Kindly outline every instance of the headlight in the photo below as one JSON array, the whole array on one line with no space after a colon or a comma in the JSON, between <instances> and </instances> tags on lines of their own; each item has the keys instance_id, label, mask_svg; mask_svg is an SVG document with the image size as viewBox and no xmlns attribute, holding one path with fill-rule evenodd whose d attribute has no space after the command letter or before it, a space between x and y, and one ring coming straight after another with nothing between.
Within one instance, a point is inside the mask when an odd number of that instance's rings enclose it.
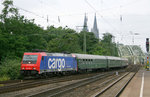
<instances>
[{"instance_id":1,"label":"headlight","mask_svg":"<svg viewBox=\"0 0 150 97\"><path fill-rule=\"evenodd\" d=\"M37 68L33 67L33 71L34 70Z\"/></svg>"},{"instance_id":2,"label":"headlight","mask_svg":"<svg viewBox=\"0 0 150 97\"><path fill-rule=\"evenodd\" d=\"M25 68L26 67L21 68L24 70Z\"/></svg>"}]
</instances>

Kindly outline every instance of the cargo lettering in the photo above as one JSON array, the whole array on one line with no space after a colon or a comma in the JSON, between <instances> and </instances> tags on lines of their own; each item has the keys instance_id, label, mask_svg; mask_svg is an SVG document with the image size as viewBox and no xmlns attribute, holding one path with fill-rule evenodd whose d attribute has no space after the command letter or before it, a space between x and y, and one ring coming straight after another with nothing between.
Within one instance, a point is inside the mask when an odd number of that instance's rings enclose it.
<instances>
[{"instance_id":1,"label":"cargo lettering","mask_svg":"<svg viewBox=\"0 0 150 97\"><path fill-rule=\"evenodd\" d=\"M50 69L58 69L58 71L61 71L62 68L65 68L65 59L63 58L64 59L58 58L49 58L48 63L49 70Z\"/></svg>"}]
</instances>

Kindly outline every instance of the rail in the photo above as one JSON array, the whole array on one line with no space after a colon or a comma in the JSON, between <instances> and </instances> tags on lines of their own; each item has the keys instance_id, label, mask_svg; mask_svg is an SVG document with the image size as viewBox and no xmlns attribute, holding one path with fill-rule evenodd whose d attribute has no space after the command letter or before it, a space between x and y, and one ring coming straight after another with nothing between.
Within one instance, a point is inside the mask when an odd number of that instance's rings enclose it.
<instances>
[{"instance_id":1,"label":"rail","mask_svg":"<svg viewBox=\"0 0 150 97\"><path fill-rule=\"evenodd\" d=\"M105 94L109 94L109 93L106 93L107 91L110 90L112 87L115 86L116 84L119 83L122 79L124 79L125 77L130 76L129 78L119 91L118 90L114 97L119 97L120 94L122 93L122 91L125 89L126 86L128 85L128 83L132 80L133 77L133 78L139 69L138 67L135 68L129 72L125 74L116 80L117 80L110 84L102 90L96 93L94 95L92 95L92 97L99 97L99 96L105 97L106 96ZM132 73L134 72L134 74L131 74ZM129 75L130 73L131 75ZM105 94L104 93L105 93Z\"/></svg>"}]
</instances>

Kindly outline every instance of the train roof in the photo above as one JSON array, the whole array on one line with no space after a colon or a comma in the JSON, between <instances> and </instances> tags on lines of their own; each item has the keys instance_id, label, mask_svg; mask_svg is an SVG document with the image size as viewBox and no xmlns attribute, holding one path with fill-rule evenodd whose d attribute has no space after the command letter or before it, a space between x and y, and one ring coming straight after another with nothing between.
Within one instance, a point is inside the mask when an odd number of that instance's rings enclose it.
<instances>
[{"instance_id":1,"label":"train roof","mask_svg":"<svg viewBox=\"0 0 150 97\"><path fill-rule=\"evenodd\" d=\"M129 59L119 57L111 56L105 56L97 55L83 54L73 53L69 54L63 53L52 53L38 52L26 52L23 54L40 54L38 53L43 54L49 56L57 56L70 57L77 57L79 59L104 59L117 60L127 60Z\"/></svg>"},{"instance_id":2,"label":"train roof","mask_svg":"<svg viewBox=\"0 0 150 97\"><path fill-rule=\"evenodd\" d=\"M119 57L111 56L107 56L107 59L114 60L121 60L121 58Z\"/></svg>"},{"instance_id":3,"label":"train roof","mask_svg":"<svg viewBox=\"0 0 150 97\"><path fill-rule=\"evenodd\" d=\"M116 60L127 60L129 59L119 57L111 56L107 56L93 55L87 54L83 54L71 53L74 55L79 59L103 59Z\"/></svg>"},{"instance_id":4,"label":"train roof","mask_svg":"<svg viewBox=\"0 0 150 97\"><path fill-rule=\"evenodd\" d=\"M72 55L71 54L59 53L46 53L48 57L49 56L61 56L68 57L72 57Z\"/></svg>"},{"instance_id":5,"label":"train roof","mask_svg":"<svg viewBox=\"0 0 150 97\"><path fill-rule=\"evenodd\" d=\"M47 54L44 52L25 52L24 55L39 55L40 54L44 56L45 55Z\"/></svg>"},{"instance_id":6,"label":"train roof","mask_svg":"<svg viewBox=\"0 0 150 97\"><path fill-rule=\"evenodd\" d=\"M73 53L73 56L74 54L77 58L82 59L106 59L106 57L105 56L95 55L85 54L81 54Z\"/></svg>"},{"instance_id":7,"label":"train roof","mask_svg":"<svg viewBox=\"0 0 150 97\"><path fill-rule=\"evenodd\" d=\"M126 58L122 58L120 59L128 61L128 59Z\"/></svg>"},{"instance_id":8,"label":"train roof","mask_svg":"<svg viewBox=\"0 0 150 97\"><path fill-rule=\"evenodd\" d=\"M114 60L128 60L128 59L120 57L111 56L107 56L107 59Z\"/></svg>"}]
</instances>

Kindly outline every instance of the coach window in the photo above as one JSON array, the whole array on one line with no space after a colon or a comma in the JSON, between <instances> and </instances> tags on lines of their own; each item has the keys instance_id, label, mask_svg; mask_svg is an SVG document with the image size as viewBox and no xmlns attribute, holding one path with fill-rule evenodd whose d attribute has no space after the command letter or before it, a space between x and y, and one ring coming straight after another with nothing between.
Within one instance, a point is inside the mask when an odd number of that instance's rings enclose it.
<instances>
[{"instance_id":1,"label":"coach window","mask_svg":"<svg viewBox=\"0 0 150 97\"><path fill-rule=\"evenodd\" d=\"M90 59L90 63L92 64L92 59Z\"/></svg>"},{"instance_id":2,"label":"coach window","mask_svg":"<svg viewBox=\"0 0 150 97\"><path fill-rule=\"evenodd\" d=\"M88 63L90 63L90 59L88 59Z\"/></svg>"},{"instance_id":3,"label":"coach window","mask_svg":"<svg viewBox=\"0 0 150 97\"><path fill-rule=\"evenodd\" d=\"M90 65L92 63L90 58L89 61Z\"/></svg>"},{"instance_id":4,"label":"coach window","mask_svg":"<svg viewBox=\"0 0 150 97\"><path fill-rule=\"evenodd\" d=\"M84 58L82 63L85 64L85 60Z\"/></svg>"}]
</instances>

